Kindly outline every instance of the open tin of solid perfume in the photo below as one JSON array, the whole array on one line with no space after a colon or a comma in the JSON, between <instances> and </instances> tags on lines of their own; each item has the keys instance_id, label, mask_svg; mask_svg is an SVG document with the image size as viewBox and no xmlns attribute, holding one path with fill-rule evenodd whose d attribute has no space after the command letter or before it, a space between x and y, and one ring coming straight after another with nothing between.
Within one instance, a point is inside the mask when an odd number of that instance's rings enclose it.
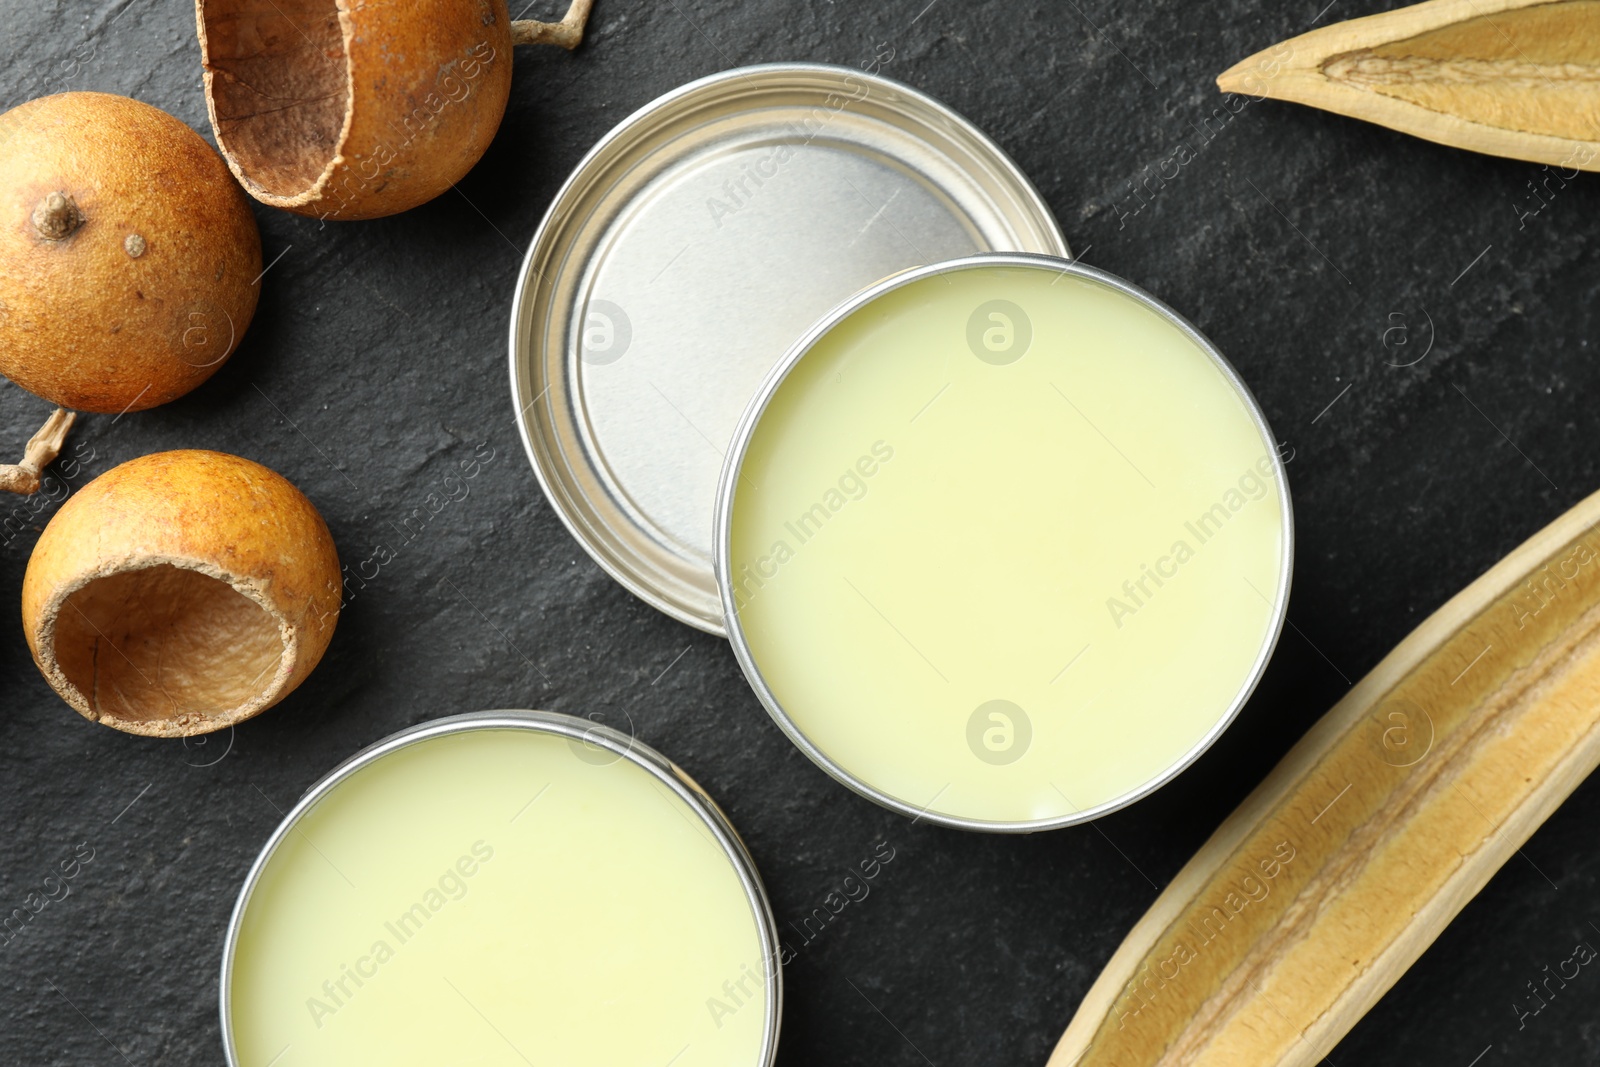
<instances>
[{"instance_id":1,"label":"open tin of solid perfume","mask_svg":"<svg viewBox=\"0 0 1600 1067\"><path fill-rule=\"evenodd\" d=\"M435 720L400 732L359 753L314 785L284 818L249 872L228 928L220 986L223 1045L229 1067L330 1067L361 1063L552 1063L601 1066L672 1062L682 1067L770 1067L776 1054L781 1006L779 947L770 905L749 854L721 810L686 774L656 752L623 734L572 716L546 712L494 711Z\"/></svg>"},{"instance_id":2,"label":"open tin of solid perfume","mask_svg":"<svg viewBox=\"0 0 1600 1067\"><path fill-rule=\"evenodd\" d=\"M1049 212L1025 177L987 138L941 105L897 83L839 68L785 65L732 70L668 94L625 121L588 155L552 205L526 260L512 321L512 388L528 453L554 509L595 559L629 589L677 619L729 637L746 676L778 726L821 767L855 791L904 814L964 829L1023 832L1084 822L1149 793L1199 756L1235 716L1260 677L1285 618L1292 559L1292 518L1283 464L1259 407L1218 350L1171 309L1123 280L1074 262Z\"/></svg>"},{"instance_id":3,"label":"open tin of solid perfume","mask_svg":"<svg viewBox=\"0 0 1600 1067\"><path fill-rule=\"evenodd\" d=\"M1197 758L1232 720L1260 678L1285 618L1292 561L1292 516L1283 465L1259 407L1218 350L1172 310L1126 282L1082 264L1046 257L991 253L911 270L863 291L811 326L769 376L737 427L719 490L714 550L725 617L740 665L776 723L815 762L850 788L903 814L964 829L1023 832L1084 822L1146 795Z\"/></svg>"},{"instance_id":4,"label":"open tin of solid perfume","mask_svg":"<svg viewBox=\"0 0 1600 1067\"><path fill-rule=\"evenodd\" d=\"M556 197L533 241L517 287L511 334L511 387L524 444L546 495L575 538L609 574L653 606L700 630L725 634L710 552L716 486L736 423L763 378L795 340L821 315L859 290L901 270L980 252L1002 250L1068 255L1067 245L1046 205L1019 169L980 130L934 99L891 80L840 67L783 63L732 70L691 83L658 99L622 122L584 158Z\"/></svg>"}]
</instances>

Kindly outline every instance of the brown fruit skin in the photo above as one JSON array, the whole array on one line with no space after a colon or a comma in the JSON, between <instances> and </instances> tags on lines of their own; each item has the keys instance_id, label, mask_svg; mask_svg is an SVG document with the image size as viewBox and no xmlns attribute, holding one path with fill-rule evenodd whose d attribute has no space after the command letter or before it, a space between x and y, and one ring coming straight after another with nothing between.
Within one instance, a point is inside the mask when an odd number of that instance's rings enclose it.
<instances>
[{"instance_id":1,"label":"brown fruit skin","mask_svg":"<svg viewBox=\"0 0 1600 1067\"><path fill-rule=\"evenodd\" d=\"M301 684L320 660L334 632L341 604L343 577L332 536L314 505L292 483L263 465L235 456L205 450L181 450L153 454L128 461L101 475L68 499L47 525L31 555L23 581L22 610L25 637L36 664L58 694L84 716L128 732L154 736L182 736L213 731L245 720L273 705ZM264 684L262 697L228 715L199 722L121 722L102 717L53 665L55 617L66 597L93 578L156 559L221 577L277 618L287 651L276 677Z\"/></svg>"},{"instance_id":2,"label":"brown fruit skin","mask_svg":"<svg viewBox=\"0 0 1600 1067\"><path fill-rule=\"evenodd\" d=\"M126 97L76 91L37 99L0 115L0 372L29 391L66 408L107 413L147 409L182 396L210 377L231 354L253 318L259 292L262 244L251 208L215 151L192 129L161 110ZM82 213L84 223L60 241L43 238L32 220L36 208L54 191L68 194ZM135 234L145 243L141 255L131 256L127 242Z\"/></svg>"},{"instance_id":3,"label":"brown fruit skin","mask_svg":"<svg viewBox=\"0 0 1600 1067\"><path fill-rule=\"evenodd\" d=\"M273 34L285 39L286 50L297 42L271 17L281 9L257 0L196 0L197 23L204 64L206 97L217 141L241 185L260 202L311 217L340 221L370 219L400 213L437 197L466 175L485 152L500 126L510 95L513 50L507 0L409 0L386 3L353 3L337 13L348 78L343 130L320 158L326 162L320 174L294 188L264 178L258 157L288 154L282 145L258 153L237 142L231 131L257 109L226 99L231 61L252 62ZM279 94L271 94L257 105L266 112ZM308 63L291 52L284 62ZM250 32L239 26L248 17Z\"/></svg>"}]
</instances>

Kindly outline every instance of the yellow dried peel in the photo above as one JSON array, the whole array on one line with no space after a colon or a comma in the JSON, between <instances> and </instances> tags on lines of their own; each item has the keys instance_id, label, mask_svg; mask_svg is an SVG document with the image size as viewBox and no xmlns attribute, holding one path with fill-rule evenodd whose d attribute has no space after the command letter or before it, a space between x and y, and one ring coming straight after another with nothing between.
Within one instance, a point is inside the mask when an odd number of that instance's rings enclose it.
<instances>
[{"instance_id":1,"label":"yellow dried peel","mask_svg":"<svg viewBox=\"0 0 1600 1067\"><path fill-rule=\"evenodd\" d=\"M1281 43L1241 62L1217 78L1222 90L1297 102L1365 120L1446 145L1576 170L1600 170L1600 0L1431 0L1427 3L1322 28Z\"/></svg>"}]
</instances>

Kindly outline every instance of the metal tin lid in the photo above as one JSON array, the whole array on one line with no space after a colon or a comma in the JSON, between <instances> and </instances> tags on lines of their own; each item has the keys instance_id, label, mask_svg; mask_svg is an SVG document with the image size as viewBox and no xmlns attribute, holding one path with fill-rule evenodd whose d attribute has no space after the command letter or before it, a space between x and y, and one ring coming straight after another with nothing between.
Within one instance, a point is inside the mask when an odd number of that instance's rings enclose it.
<instances>
[{"instance_id":1,"label":"metal tin lid","mask_svg":"<svg viewBox=\"0 0 1600 1067\"><path fill-rule=\"evenodd\" d=\"M359 752L310 788L267 841L244 882L227 931L220 982L221 1032L228 1067L394 1061L396 1050L432 1062L458 1062L476 1046L543 1062L606 1065L626 1060L770 1067L776 1056L782 1001L780 947L768 899L749 853L721 810L687 774L652 749L615 730L557 712L502 710L447 717L403 730Z\"/></svg>"},{"instance_id":2,"label":"metal tin lid","mask_svg":"<svg viewBox=\"0 0 1600 1067\"><path fill-rule=\"evenodd\" d=\"M601 566L635 594L686 624L724 634L710 551L715 490L735 424L764 375L816 318L859 289L908 268L994 249L1068 255L1064 238L1035 188L994 143L941 103L894 81L839 67L782 63L726 71L670 92L626 119L588 154L556 197L526 257L513 310L510 362L513 397L524 442L544 491L571 532Z\"/></svg>"},{"instance_id":3,"label":"metal tin lid","mask_svg":"<svg viewBox=\"0 0 1600 1067\"><path fill-rule=\"evenodd\" d=\"M738 662L776 723L818 765L852 789L900 813L963 829L1022 832L1074 824L1119 808L1168 781L1203 752L1234 717L1260 678L1285 618L1292 563L1292 513L1281 459L1259 407L1218 350L1169 308L1115 276L1064 259L993 253L906 272L850 299L807 332L769 376L738 425L719 490L715 550L722 601Z\"/></svg>"}]
</instances>

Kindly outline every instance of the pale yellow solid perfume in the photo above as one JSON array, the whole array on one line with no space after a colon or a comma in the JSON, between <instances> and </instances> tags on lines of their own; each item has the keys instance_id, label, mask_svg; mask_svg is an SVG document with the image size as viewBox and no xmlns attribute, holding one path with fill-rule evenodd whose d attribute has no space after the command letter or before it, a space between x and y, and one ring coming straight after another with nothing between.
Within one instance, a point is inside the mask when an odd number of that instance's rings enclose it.
<instances>
[{"instance_id":1,"label":"pale yellow solid perfume","mask_svg":"<svg viewBox=\"0 0 1600 1067\"><path fill-rule=\"evenodd\" d=\"M586 741L513 723L491 723L420 739L373 759L333 784L289 826L261 864L235 920L224 999L230 1050L238 1067L347 1067L351 1064L593 1065L673 1063L679 1067L764 1067L776 1037L769 912L743 856L709 803L662 770Z\"/></svg>"},{"instance_id":2,"label":"pale yellow solid perfume","mask_svg":"<svg viewBox=\"0 0 1600 1067\"><path fill-rule=\"evenodd\" d=\"M856 789L909 814L984 829L1025 829L1074 821L1138 797L1184 767L1230 719L1257 679L1283 619L1290 549L1288 500L1277 448L1247 391L1206 341L1163 306L1107 274L1044 257L990 256L925 269L881 285L812 332L751 408L724 481L719 545L725 606L740 659L770 711L811 756Z\"/></svg>"}]
</instances>

